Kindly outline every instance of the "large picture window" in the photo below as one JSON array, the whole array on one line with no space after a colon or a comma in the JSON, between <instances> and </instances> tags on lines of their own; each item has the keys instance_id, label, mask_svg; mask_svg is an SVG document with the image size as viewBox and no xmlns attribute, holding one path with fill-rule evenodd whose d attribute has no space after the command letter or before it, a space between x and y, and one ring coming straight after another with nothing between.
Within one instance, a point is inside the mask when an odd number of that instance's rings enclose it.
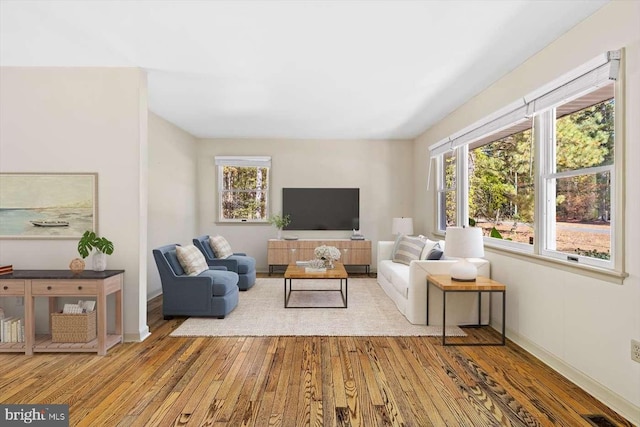
<instances>
[{"instance_id":1,"label":"large picture window","mask_svg":"<svg viewBox=\"0 0 640 427\"><path fill-rule=\"evenodd\" d=\"M215 158L218 173L218 201L219 221L238 222L266 222L268 214L269 179L270 157L249 157L219 156Z\"/></svg>"},{"instance_id":2,"label":"large picture window","mask_svg":"<svg viewBox=\"0 0 640 427\"><path fill-rule=\"evenodd\" d=\"M623 233L616 188L623 180L622 162L615 162L621 152L616 105L622 105L616 98L620 52L609 52L537 91L430 147L431 156L438 159L437 220L436 229L443 231L450 225L476 226L482 228L486 243L575 263L623 272L622 262L616 262L616 250L623 251Z\"/></svg>"}]
</instances>

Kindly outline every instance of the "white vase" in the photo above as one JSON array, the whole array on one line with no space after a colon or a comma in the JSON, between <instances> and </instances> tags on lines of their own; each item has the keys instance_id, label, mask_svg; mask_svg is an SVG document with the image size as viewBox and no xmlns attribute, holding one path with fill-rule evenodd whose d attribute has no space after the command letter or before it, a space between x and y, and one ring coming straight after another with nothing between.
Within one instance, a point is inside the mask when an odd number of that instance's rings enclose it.
<instances>
[{"instance_id":1,"label":"white vase","mask_svg":"<svg viewBox=\"0 0 640 427\"><path fill-rule=\"evenodd\" d=\"M278 240L282 240L282 231L281 229L277 229L277 238Z\"/></svg>"},{"instance_id":2,"label":"white vase","mask_svg":"<svg viewBox=\"0 0 640 427\"><path fill-rule=\"evenodd\" d=\"M107 255L104 253L100 251L95 251L92 257L92 263L94 272L95 271L103 271L106 269L107 263Z\"/></svg>"}]
</instances>

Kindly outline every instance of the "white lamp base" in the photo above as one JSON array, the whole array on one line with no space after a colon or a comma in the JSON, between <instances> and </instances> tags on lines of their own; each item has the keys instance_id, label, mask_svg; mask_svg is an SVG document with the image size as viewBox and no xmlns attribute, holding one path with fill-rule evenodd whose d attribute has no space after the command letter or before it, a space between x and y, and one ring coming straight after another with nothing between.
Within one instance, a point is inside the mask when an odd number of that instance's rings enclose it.
<instances>
[{"instance_id":1,"label":"white lamp base","mask_svg":"<svg viewBox=\"0 0 640 427\"><path fill-rule=\"evenodd\" d=\"M450 271L450 275L452 280L459 281L475 281L477 276L477 267L473 264L465 259L461 259L451 267Z\"/></svg>"}]
</instances>

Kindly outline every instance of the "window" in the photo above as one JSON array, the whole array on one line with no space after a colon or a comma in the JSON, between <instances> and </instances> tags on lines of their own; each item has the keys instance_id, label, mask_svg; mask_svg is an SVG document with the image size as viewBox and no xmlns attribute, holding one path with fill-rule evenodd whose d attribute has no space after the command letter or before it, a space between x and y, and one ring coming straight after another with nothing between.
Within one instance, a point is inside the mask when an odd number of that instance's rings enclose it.
<instances>
[{"instance_id":1,"label":"window","mask_svg":"<svg viewBox=\"0 0 640 427\"><path fill-rule=\"evenodd\" d=\"M622 251L623 225L616 198L616 182L623 180L623 171L615 159L622 151L616 138L616 104L616 83L620 52L608 52L535 92L430 147L431 156L438 159L437 230L444 231L449 224L482 226L485 242L498 246L622 272L623 264L615 260L616 249Z\"/></svg>"},{"instance_id":2,"label":"window","mask_svg":"<svg viewBox=\"0 0 640 427\"><path fill-rule=\"evenodd\" d=\"M268 204L270 157L252 157L218 156L214 159L218 170L218 220L224 222L266 222L268 214Z\"/></svg>"},{"instance_id":3,"label":"window","mask_svg":"<svg viewBox=\"0 0 640 427\"><path fill-rule=\"evenodd\" d=\"M545 209L547 213L545 250L552 256L573 259L577 257L590 264L607 266L601 260L610 261L612 250L611 244L612 216L612 193L614 170L615 135L614 130L615 108L614 84L610 83L576 99L558 106L542 116L542 125L555 127L546 150L549 154L548 170L543 172L543 185L547 192Z\"/></svg>"},{"instance_id":4,"label":"window","mask_svg":"<svg viewBox=\"0 0 640 427\"><path fill-rule=\"evenodd\" d=\"M475 225L483 228L486 237L505 239L525 244L532 244L534 236L534 158L532 132L532 120L528 120L508 128L496 135L491 136L470 145L468 158L469 168L469 214Z\"/></svg>"},{"instance_id":5,"label":"window","mask_svg":"<svg viewBox=\"0 0 640 427\"><path fill-rule=\"evenodd\" d=\"M453 149L440 157L438 165L439 175L437 196L439 209L438 210L438 229L443 232L447 226L451 226L456 224L456 160Z\"/></svg>"}]
</instances>

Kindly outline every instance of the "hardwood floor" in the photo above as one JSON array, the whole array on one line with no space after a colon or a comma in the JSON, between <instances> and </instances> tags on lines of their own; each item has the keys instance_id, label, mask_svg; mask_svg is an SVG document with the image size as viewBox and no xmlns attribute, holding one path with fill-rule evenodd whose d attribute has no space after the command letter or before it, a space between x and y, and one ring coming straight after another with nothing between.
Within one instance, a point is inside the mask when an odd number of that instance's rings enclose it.
<instances>
[{"instance_id":1,"label":"hardwood floor","mask_svg":"<svg viewBox=\"0 0 640 427\"><path fill-rule=\"evenodd\" d=\"M90 354L0 354L0 403L70 404L70 424L74 426L300 426L304 425L345 426L591 426L581 414L604 414L616 425L627 426L631 424L511 342L505 347L442 347L437 337L264 337L174 338L167 335L184 320L163 321L161 314L161 297L149 303L149 324L153 335L144 342L119 344L102 357ZM496 338L483 330L466 330L477 338Z\"/></svg>"}]
</instances>

